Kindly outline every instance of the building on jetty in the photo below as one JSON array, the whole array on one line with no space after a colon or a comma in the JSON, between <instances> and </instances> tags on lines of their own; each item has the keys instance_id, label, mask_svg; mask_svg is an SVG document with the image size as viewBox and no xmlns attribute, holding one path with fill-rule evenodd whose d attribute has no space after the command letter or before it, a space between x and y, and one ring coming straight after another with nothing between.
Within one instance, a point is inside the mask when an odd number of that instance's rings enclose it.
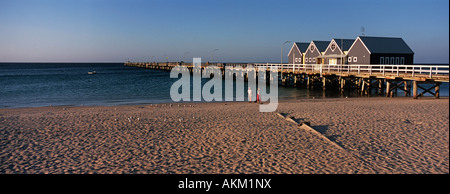
<instances>
[{"instance_id":1,"label":"building on jetty","mask_svg":"<svg viewBox=\"0 0 450 194\"><path fill-rule=\"evenodd\" d=\"M321 64L323 63L319 60L322 55L324 55L324 53L330 43L330 41L320 41L315 40L311 41L307 49L306 50L304 64Z\"/></svg>"},{"instance_id":2,"label":"building on jetty","mask_svg":"<svg viewBox=\"0 0 450 194\"><path fill-rule=\"evenodd\" d=\"M294 43L288 55L289 60L289 64L328 64L332 65L343 64L388 64L397 65L414 64L414 53L402 38L390 37L380 37L360 36L355 39L341 39L335 38L330 41L311 41L305 49L305 43L297 42Z\"/></svg>"},{"instance_id":3,"label":"building on jetty","mask_svg":"<svg viewBox=\"0 0 450 194\"><path fill-rule=\"evenodd\" d=\"M305 54L308 47L310 43L304 42L295 42L291 48L288 54L288 63L291 64L304 64L305 58Z\"/></svg>"},{"instance_id":4,"label":"building on jetty","mask_svg":"<svg viewBox=\"0 0 450 194\"><path fill-rule=\"evenodd\" d=\"M289 59L289 64L227 63L202 63L201 69L213 64L224 71L226 66L236 66L243 67L243 76L248 77L246 67L251 66L268 71L273 67L277 67L279 75L278 80L281 85L313 89L334 90L341 92L355 90L362 95L370 95L375 94L379 96L383 95L389 97L398 96L397 91L403 91L405 96L411 96L415 98L423 96L427 93L439 99L440 95L440 84L449 82L449 65L414 65L414 53L402 38L358 36L355 40L349 39L334 39L327 41L295 42L288 55ZM138 67L152 69L170 70L179 65L186 66L192 73L193 67L192 63L174 62L126 62L125 66Z\"/></svg>"},{"instance_id":5,"label":"building on jetty","mask_svg":"<svg viewBox=\"0 0 450 194\"><path fill-rule=\"evenodd\" d=\"M380 37L371 37L361 36L356 39L351 47L348 52L348 64L385 64L397 65L414 64L414 53L411 49L402 38Z\"/></svg>"},{"instance_id":6,"label":"building on jetty","mask_svg":"<svg viewBox=\"0 0 450 194\"><path fill-rule=\"evenodd\" d=\"M325 64L335 65L340 64L346 64L348 63L347 59L347 55L349 50L351 46L355 41L354 39L338 39L334 38L336 39L332 39L330 43L326 49L323 55L318 57L318 63Z\"/></svg>"}]
</instances>

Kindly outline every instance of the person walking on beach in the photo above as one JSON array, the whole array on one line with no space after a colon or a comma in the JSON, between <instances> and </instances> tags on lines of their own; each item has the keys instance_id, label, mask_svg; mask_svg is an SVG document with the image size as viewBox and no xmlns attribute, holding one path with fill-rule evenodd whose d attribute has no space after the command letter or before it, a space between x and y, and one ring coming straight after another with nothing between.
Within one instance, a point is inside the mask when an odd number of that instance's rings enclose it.
<instances>
[{"instance_id":1,"label":"person walking on beach","mask_svg":"<svg viewBox=\"0 0 450 194\"><path fill-rule=\"evenodd\" d=\"M261 99L259 98L261 98L260 93L260 88L258 88L257 93L257 97L256 102L259 103L257 102L261 103Z\"/></svg>"},{"instance_id":2,"label":"person walking on beach","mask_svg":"<svg viewBox=\"0 0 450 194\"><path fill-rule=\"evenodd\" d=\"M252 92L251 87L249 87L248 90L248 101L251 102Z\"/></svg>"}]
</instances>

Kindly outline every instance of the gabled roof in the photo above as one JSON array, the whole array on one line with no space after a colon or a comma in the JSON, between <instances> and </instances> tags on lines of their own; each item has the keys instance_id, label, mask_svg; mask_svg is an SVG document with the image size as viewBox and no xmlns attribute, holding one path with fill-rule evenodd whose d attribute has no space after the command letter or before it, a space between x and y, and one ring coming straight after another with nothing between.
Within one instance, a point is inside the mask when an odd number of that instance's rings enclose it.
<instances>
[{"instance_id":1,"label":"gabled roof","mask_svg":"<svg viewBox=\"0 0 450 194\"><path fill-rule=\"evenodd\" d=\"M295 42L296 46L299 48L300 52L305 52L307 49L310 43L302 42Z\"/></svg>"},{"instance_id":2,"label":"gabled roof","mask_svg":"<svg viewBox=\"0 0 450 194\"><path fill-rule=\"evenodd\" d=\"M332 39L334 40L339 48L340 49L343 51L348 51L352 45L354 43L355 39L347 39L336 38Z\"/></svg>"},{"instance_id":3,"label":"gabled roof","mask_svg":"<svg viewBox=\"0 0 450 194\"><path fill-rule=\"evenodd\" d=\"M314 40L312 41L316 47L319 51L320 52L324 52L328 46L330 42L331 41L318 41Z\"/></svg>"},{"instance_id":4,"label":"gabled roof","mask_svg":"<svg viewBox=\"0 0 450 194\"><path fill-rule=\"evenodd\" d=\"M376 53L380 53L384 54L388 53L399 54L414 54L414 53L402 38L384 37L376 37L362 36L357 37L362 41L371 54Z\"/></svg>"},{"instance_id":5,"label":"gabled roof","mask_svg":"<svg viewBox=\"0 0 450 194\"><path fill-rule=\"evenodd\" d=\"M295 42L291 48L291 49L288 54L288 57L294 48L294 47L298 47L296 48L299 49L300 54L301 53L306 51L310 43L302 42Z\"/></svg>"}]
</instances>

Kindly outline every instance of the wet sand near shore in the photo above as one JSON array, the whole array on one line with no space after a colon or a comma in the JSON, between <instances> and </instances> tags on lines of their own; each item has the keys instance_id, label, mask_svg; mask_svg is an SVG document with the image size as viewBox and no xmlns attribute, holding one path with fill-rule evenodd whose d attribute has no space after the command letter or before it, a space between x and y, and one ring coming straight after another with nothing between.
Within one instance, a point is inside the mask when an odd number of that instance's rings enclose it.
<instances>
[{"instance_id":1,"label":"wet sand near shore","mask_svg":"<svg viewBox=\"0 0 450 194\"><path fill-rule=\"evenodd\" d=\"M276 112L270 113L260 113L258 104L245 102L187 103L101 107L44 107L34 108L0 109L0 174L21 173L146 173L155 174L186 173L192 174L219 173L309 174L400 173L449 173L449 99L371 98L351 98L349 99L312 99L285 101L280 103ZM296 124L305 121L310 122L312 131Z\"/></svg>"}]
</instances>

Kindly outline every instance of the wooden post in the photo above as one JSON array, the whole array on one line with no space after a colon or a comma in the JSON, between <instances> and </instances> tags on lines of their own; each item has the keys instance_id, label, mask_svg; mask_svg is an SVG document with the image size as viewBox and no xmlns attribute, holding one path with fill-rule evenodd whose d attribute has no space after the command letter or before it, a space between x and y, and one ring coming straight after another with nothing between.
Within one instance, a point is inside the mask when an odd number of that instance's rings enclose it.
<instances>
[{"instance_id":1,"label":"wooden post","mask_svg":"<svg viewBox=\"0 0 450 194\"><path fill-rule=\"evenodd\" d=\"M383 80L381 79L379 79L379 85L378 94L381 95L382 95L383 89L382 91L383 87Z\"/></svg>"},{"instance_id":2,"label":"wooden post","mask_svg":"<svg viewBox=\"0 0 450 194\"><path fill-rule=\"evenodd\" d=\"M361 82L362 81L361 91L361 95L363 95L365 90L365 82L362 78Z\"/></svg>"},{"instance_id":3,"label":"wooden post","mask_svg":"<svg viewBox=\"0 0 450 194\"><path fill-rule=\"evenodd\" d=\"M418 92L417 81L413 81L413 99L417 99L418 98L417 93Z\"/></svg>"},{"instance_id":4,"label":"wooden post","mask_svg":"<svg viewBox=\"0 0 450 194\"><path fill-rule=\"evenodd\" d=\"M294 86L297 87L297 75L294 75Z\"/></svg>"},{"instance_id":5,"label":"wooden post","mask_svg":"<svg viewBox=\"0 0 450 194\"><path fill-rule=\"evenodd\" d=\"M310 76L306 76L307 80L307 89L310 89Z\"/></svg>"},{"instance_id":6,"label":"wooden post","mask_svg":"<svg viewBox=\"0 0 450 194\"><path fill-rule=\"evenodd\" d=\"M322 77L322 88L324 92L326 89L326 78L324 77Z\"/></svg>"},{"instance_id":7,"label":"wooden post","mask_svg":"<svg viewBox=\"0 0 450 194\"><path fill-rule=\"evenodd\" d=\"M405 97L408 96L408 92L409 94L408 90L408 86L407 81L404 81L404 87Z\"/></svg>"},{"instance_id":8,"label":"wooden post","mask_svg":"<svg viewBox=\"0 0 450 194\"><path fill-rule=\"evenodd\" d=\"M435 88L435 98L438 99L440 98L440 93L439 95L440 87L440 83L436 83Z\"/></svg>"},{"instance_id":9,"label":"wooden post","mask_svg":"<svg viewBox=\"0 0 450 194\"><path fill-rule=\"evenodd\" d=\"M387 79L386 81L386 97L389 97L390 95L390 83Z\"/></svg>"}]
</instances>

